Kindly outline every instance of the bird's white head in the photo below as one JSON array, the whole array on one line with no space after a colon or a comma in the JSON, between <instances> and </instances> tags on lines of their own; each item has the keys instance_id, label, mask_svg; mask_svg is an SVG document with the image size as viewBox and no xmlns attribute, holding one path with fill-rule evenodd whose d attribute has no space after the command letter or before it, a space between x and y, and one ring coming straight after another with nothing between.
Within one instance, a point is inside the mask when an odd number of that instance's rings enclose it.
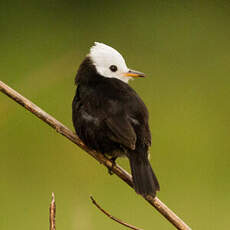
<instances>
[{"instance_id":1,"label":"bird's white head","mask_svg":"<svg viewBox=\"0 0 230 230\"><path fill-rule=\"evenodd\" d=\"M126 83L131 79L135 77L144 77L143 73L131 70L128 68L123 57L122 56L118 51L111 47L102 43L96 42L95 41L95 45L91 47L89 55L88 55L91 59L96 69L99 74L105 77L112 78L116 78Z\"/></svg>"}]
</instances>

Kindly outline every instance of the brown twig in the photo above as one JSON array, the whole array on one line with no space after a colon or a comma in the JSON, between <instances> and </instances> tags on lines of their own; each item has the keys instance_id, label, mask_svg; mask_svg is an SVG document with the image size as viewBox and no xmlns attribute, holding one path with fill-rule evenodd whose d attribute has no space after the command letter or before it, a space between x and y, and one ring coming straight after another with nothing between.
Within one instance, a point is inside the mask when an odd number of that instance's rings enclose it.
<instances>
[{"instance_id":1,"label":"brown twig","mask_svg":"<svg viewBox=\"0 0 230 230\"><path fill-rule=\"evenodd\" d=\"M50 226L50 230L56 230L55 218L56 214L56 210L55 197L53 192L52 194L52 199L49 210L49 216Z\"/></svg>"},{"instance_id":2,"label":"brown twig","mask_svg":"<svg viewBox=\"0 0 230 230\"><path fill-rule=\"evenodd\" d=\"M101 153L94 151L90 149L85 145L83 143L72 131L65 126L50 115L34 104L30 101L8 86L0 81L0 91L1 91L15 101L24 107L36 116L45 122L52 127L59 133L66 137L85 151L105 166L124 181L130 186L133 187L132 177L123 169L119 165L115 164L115 165ZM155 198L149 195L143 198L146 200L159 212L170 222L179 230L191 230L191 228L185 223L172 211L162 202L156 197Z\"/></svg>"},{"instance_id":3,"label":"brown twig","mask_svg":"<svg viewBox=\"0 0 230 230\"><path fill-rule=\"evenodd\" d=\"M91 195L90 198L91 199L93 204L101 211L107 216L116 222L120 223L120 224L125 226L131 229L136 230L143 230L139 228L138 228L123 221L113 216L103 209L95 200Z\"/></svg>"}]
</instances>

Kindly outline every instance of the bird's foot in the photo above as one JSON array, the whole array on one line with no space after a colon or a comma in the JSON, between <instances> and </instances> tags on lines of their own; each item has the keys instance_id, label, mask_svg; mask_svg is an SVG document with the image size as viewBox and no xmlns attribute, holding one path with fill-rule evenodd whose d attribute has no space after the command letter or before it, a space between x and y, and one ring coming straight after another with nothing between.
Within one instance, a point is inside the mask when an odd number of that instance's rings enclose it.
<instances>
[{"instance_id":1,"label":"bird's foot","mask_svg":"<svg viewBox=\"0 0 230 230\"><path fill-rule=\"evenodd\" d=\"M111 175L113 175L113 171L112 171L114 167L116 164L116 162L115 162L117 158L118 157L112 157L109 159L112 163L112 167L110 168L108 168L108 173Z\"/></svg>"}]
</instances>

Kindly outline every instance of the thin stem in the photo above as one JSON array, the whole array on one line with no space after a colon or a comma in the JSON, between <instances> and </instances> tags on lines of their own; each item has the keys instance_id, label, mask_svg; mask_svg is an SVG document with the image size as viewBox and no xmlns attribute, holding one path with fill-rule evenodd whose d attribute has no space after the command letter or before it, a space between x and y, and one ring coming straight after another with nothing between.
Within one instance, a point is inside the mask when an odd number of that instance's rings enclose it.
<instances>
[{"instance_id":1,"label":"thin stem","mask_svg":"<svg viewBox=\"0 0 230 230\"><path fill-rule=\"evenodd\" d=\"M113 216L103 209L95 200L91 195L90 198L91 199L93 204L101 211L107 216L111 219L118 223L120 223L120 224L125 226L131 229L136 230L143 230L139 228L138 228L123 221Z\"/></svg>"},{"instance_id":2,"label":"thin stem","mask_svg":"<svg viewBox=\"0 0 230 230\"><path fill-rule=\"evenodd\" d=\"M49 210L49 216L50 226L50 230L56 230L56 225L55 220L56 214L56 210L55 197L53 192L52 195L52 199Z\"/></svg>"}]
</instances>

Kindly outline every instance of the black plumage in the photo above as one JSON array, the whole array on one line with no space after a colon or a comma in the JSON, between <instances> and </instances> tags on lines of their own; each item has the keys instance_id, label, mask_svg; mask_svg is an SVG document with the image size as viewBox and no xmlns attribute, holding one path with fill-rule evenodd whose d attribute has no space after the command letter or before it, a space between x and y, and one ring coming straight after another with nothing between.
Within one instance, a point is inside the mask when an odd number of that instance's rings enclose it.
<instances>
[{"instance_id":1,"label":"black plumage","mask_svg":"<svg viewBox=\"0 0 230 230\"><path fill-rule=\"evenodd\" d=\"M159 188L159 184L148 160L148 149L151 144L151 135L148 123L148 112L145 105L138 95L129 85L118 79L105 77L98 73L96 68L89 56L87 56L80 66L75 79L77 86L76 94L73 100L72 107L72 117L74 126L77 134L84 143L90 148L111 156L115 158L121 156L127 156L130 162L131 171L136 192L142 195L146 195L150 194L154 196Z\"/></svg>"}]
</instances>

